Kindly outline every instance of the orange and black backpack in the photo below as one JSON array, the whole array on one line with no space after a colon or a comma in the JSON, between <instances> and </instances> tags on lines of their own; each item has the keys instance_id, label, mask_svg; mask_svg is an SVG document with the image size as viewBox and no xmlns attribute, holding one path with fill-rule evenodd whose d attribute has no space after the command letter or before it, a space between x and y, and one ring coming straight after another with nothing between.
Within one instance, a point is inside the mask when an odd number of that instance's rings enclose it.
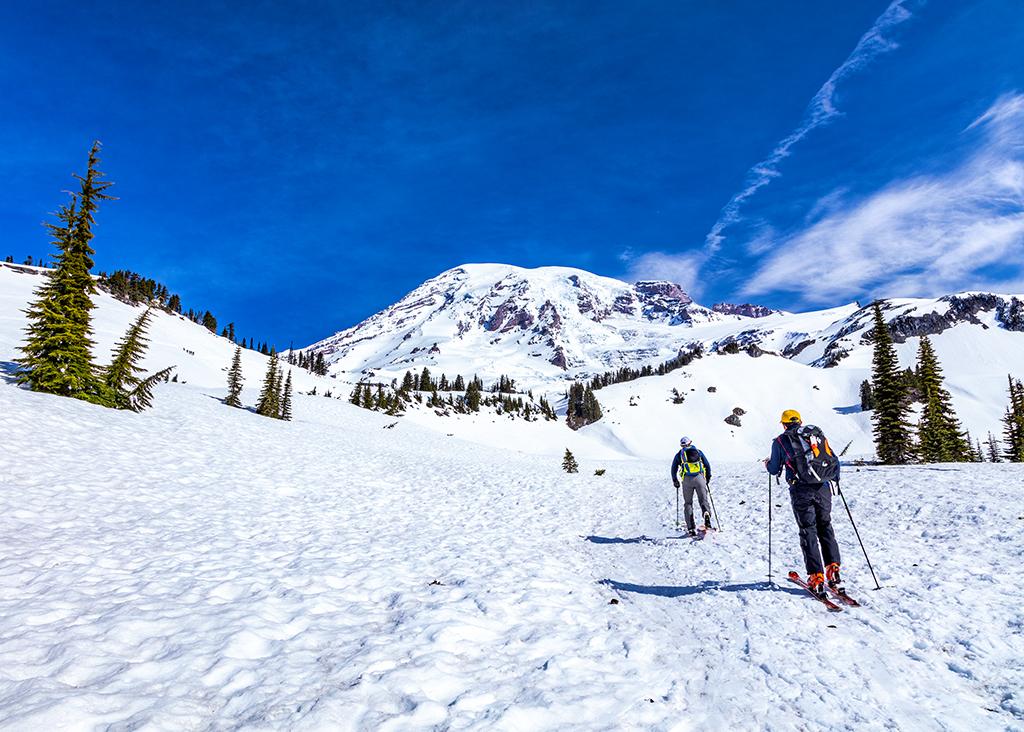
<instances>
[{"instance_id":1,"label":"orange and black backpack","mask_svg":"<svg viewBox=\"0 0 1024 732\"><path fill-rule=\"evenodd\" d=\"M815 425L804 425L796 429L790 429L776 438L786 456L786 464L792 471L800 483L819 484L836 480L839 470L839 460L832 450L822 430Z\"/></svg>"}]
</instances>

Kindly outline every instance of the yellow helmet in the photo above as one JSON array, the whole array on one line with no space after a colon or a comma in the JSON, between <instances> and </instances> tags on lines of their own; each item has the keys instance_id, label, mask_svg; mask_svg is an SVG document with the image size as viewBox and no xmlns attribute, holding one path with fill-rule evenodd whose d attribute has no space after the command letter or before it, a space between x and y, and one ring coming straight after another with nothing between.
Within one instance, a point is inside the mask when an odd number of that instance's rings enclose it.
<instances>
[{"instance_id":1,"label":"yellow helmet","mask_svg":"<svg viewBox=\"0 0 1024 732\"><path fill-rule=\"evenodd\" d=\"M780 420L782 424L797 423L802 423L801 415L796 410L788 409L783 412Z\"/></svg>"}]
</instances>

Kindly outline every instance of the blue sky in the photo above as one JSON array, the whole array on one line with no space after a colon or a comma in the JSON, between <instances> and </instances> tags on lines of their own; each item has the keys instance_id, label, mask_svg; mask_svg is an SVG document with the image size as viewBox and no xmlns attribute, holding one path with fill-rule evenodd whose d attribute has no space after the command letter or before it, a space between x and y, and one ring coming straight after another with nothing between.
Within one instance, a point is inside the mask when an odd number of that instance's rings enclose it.
<instances>
[{"instance_id":1,"label":"blue sky","mask_svg":"<svg viewBox=\"0 0 1024 732\"><path fill-rule=\"evenodd\" d=\"M210 309L244 336L305 345L384 308L427 278L466 261L573 266L624 279L665 278L683 283L703 302L749 300L793 310L883 295L937 295L969 287L1024 292L1024 15L1018 0L785 3L605 2L62 3L41 1L0 8L0 134L6 145L0 163L7 189L0 202L0 256L49 253L42 221L59 205L93 138L104 142L103 164L120 198L99 211L97 269L130 268L166 282L190 306Z\"/></svg>"}]
</instances>

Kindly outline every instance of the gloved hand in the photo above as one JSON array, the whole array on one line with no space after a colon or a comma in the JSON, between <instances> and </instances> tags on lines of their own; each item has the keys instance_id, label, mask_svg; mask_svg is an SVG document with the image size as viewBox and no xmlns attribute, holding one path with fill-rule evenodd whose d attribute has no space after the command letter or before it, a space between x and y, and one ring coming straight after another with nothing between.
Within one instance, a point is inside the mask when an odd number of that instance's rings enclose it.
<instances>
[{"instance_id":1,"label":"gloved hand","mask_svg":"<svg viewBox=\"0 0 1024 732\"><path fill-rule=\"evenodd\" d=\"M673 480L674 487L678 489L680 486L680 482L676 479Z\"/></svg>"}]
</instances>

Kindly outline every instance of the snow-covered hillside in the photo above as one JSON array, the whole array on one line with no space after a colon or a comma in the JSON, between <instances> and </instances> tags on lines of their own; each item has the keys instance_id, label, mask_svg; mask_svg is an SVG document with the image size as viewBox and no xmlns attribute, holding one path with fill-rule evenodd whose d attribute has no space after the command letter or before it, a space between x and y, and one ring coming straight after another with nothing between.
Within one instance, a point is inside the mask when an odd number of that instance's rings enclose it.
<instances>
[{"instance_id":1,"label":"snow-covered hillside","mask_svg":"<svg viewBox=\"0 0 1024 732\"><path fill-rule=\"evenodd\" d=\"M808 422L822 425L835 445L848 448L847 457L870 457L873 452L870 415L859 410L859 384L870 375L869 311L853 305L806 313L779 313L757 318L709 313L676 290L654 297L651 318L636 312L631 316L644 324L620 332L622 313L592 322L579 308L562 318L564 342L582 343L580 353L605 354L572 373L531 355L526 331L493 332L474 326L444 342L452 311L444 304L460 301L452 293L424 295L424 303L414 307L410 298L338 337L360 331L366 339L337 350L334 355L408 349L408 360L376 371L372 381L385 381L426 365L435 373L495 376L504 372L558 404L570 378L594 373L601 359L631 363L660 362L690 345L701 344L707 354L681 370L606 387L597 393L606 417L597 423L574 433L561 422L526 422L489 412L440 418L431 408L413 407L402 419L470 441L538 454L559 455L567 446L577 455L658 458L671 453L683 433L695 438L713 454L742 461L763 457L778 429L778 415L786 408L797 408ZM1006 375L1024 376L1024 338L1020 297L968 293L935 300L902 300L886 303L886 314L902 342L897 347L904 368L914 364L920 332L931 335L958 413L973 436L984 440L990 430L999 436L1006 399ZM146 366L154 370L173 363L181 379L222 397L234 345L186 319L160 312L154 317ZM468 283L464 307L482 308L479 292L485 283L516 281L525 292L544 292L543 302L558 300L565 311L566 293L587 288L595 303L613 302L632 286L563 268L533 270L481 265L451 271L431 281L439 287L450 276ZM0 265L0 361L12 361L23 336L24 311L41 276L37 270ZM139 310L100 293L94 315L98 360L102 361ZM316 377L301 369L293 369L296 391L328 392L344 400L365 373L337 370L328 378ZM253 404L266 368L266 357L247 349L243 354L248 404ZM405 330L390 329L405 310L409 312ZM440 353L413 343L439 342ZM739 408L739 426L724 421ZM728 353L730 342L742 346L738 353ZM641 351L658 356L635 361ZM485 332L495 343L479 340ZM673 390L685 398L678 405ZM825 369L822 358L835 361Z\"/></svg>"},{"instance_id":2,"label":"snow-covered hillside","mask_svg":"<svg viewBox=\"0 0 1024 732\"><path fill-rule=\"evenodd\" d=\"M143 365L148 371L155 371L167 366L174 366L179 381L208 388L225 388L228 370L236 345L181 316L154 309L149 330L150 343ZM34 294L46 273L46 269L0 263L0 362L11 362L20 355L17 350L23 342L26 322L24 311L34 299ZM100 364L107 363L116 343L123 335L128 326L144 309L140 306L128 305L101 291L92 297L96 306L92 319L95 361ZM257 392L267 369L268 357L252 350L242 349L242 365L249 391ZM340 386L333 379L317 377L302 369L293 369L294 389L307 391L318 385L320 392Z\"/></svg>"},{"instance_id":3,"label":"snow-covered hillside","mask_svg":"<svg viewBox=\"0 0 1024 732\"><path fill-rule=\"evenodd\" d=\"M761 464L781 408L796 406L854 453L868 450L870 422L855 405L857 384L868 372L868 349L857 345L831 369L778 355L710 354L684 369L601 389L606 418L575 433L560 422L526 422L491 413L446 418L419 408L398 419L356 408L343 400L296 393L293 423L271 420L220 403L233 345L185 319L159 312L153 321L149 368L176 364L182 382L157 386L154 408L138 415L24 390L11 375L28 303L41 275L0 266L0 728L13 730L240 729L496 729L519 730L665 729L1024 729L1024 615L1016 594L1016 568L1024 551L1024 469L1016 465L937 465L896 468L845 466L843 487L883 587L877 592L840 503L834 514L848 585L865 607L833 614L792 586L768 583L768 488ZM933 336L960 411L972 428L999 415L1005 372L1022 364L1020 337L989 310ZM724 531L695 542L677 532L669 464L680 433L692 434L714 463L713 496ZM839 332L856 307L821 313L759 317L763 351L793 332ZM800 565L800 552L786 496L774 489L774 580ZM98 356L107 352L139 310L100 294L94 316ZM344 378L317 378L295 369L299 391L348 391ZM267 358L246 350L247 404L254 401ZM736 318L689 327L707 338L726 337ZM582 462L578 475L561 473L559 456L568 445ZM913 336L898 347L908 364L916 344ZM739 406L741 426L723 422Z\"/></svg>"},{"instance_id":4,"label":"snow-covered hillside","mask_svg":"<svg viewBox=\"0 0 1024 732\"><path fill-rule=\"evenodd\" d=\"M0 727L6 730L213 729L361 730L365 729L650 730L1024 729L1024 613L1017 598L1017 565L1024 550L1021 467L1002 465L848 469L844 486L883 588L876 592L841 507L835 518L849 585L865 606L834 615L793 587L768 585L766 478L757 464L717 464L713 493L724 531L701 542L676 532L668 462L583 459L580 475L562 474L558 461L472 443L353 407L343 401L296 395L296 422L281 422L225 407L194 383L160 385L154 409L137 415L22 390L6 379L0 391ZM799 567L799 549L785 497L775 492L774 561L776 572Z\"/></svg>"}]
</instances>

